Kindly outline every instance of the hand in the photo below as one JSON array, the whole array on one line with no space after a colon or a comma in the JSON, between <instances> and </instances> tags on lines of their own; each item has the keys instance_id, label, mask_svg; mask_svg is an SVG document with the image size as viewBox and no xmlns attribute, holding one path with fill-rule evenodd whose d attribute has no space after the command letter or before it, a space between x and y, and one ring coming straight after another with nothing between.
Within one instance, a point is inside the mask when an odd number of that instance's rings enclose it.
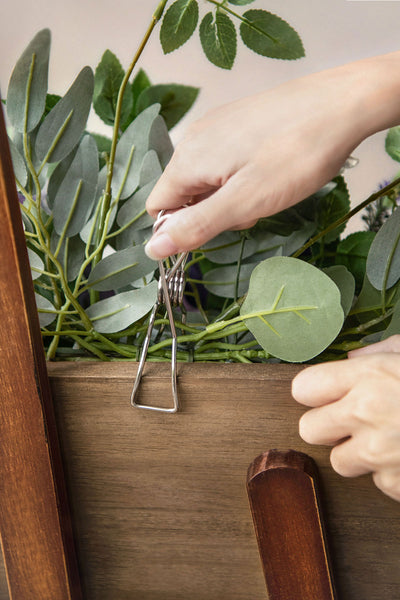
<instances>
[{"instance_id":1,"label":"hand","mask_svg":"<svg viewBox=\"0 0 400 600\"><path fill-rule=\"evenodd\" d=\"M296 401L313 408L302 416L300 423L300 435L307 443L334 445L331 454L331 462L335 471L346 477L352 477L371 472L376 486L386 494L396 500L400 501L400 353L400 336L395 336L385 341L352 353L353 357L348 360L317 365L304 369L293 381L292 392Z\"/></svg>"},{"instance_id":2,"label":"hand","mask_svg":"<svg viewBox=\"0 0 400 600\"><path fill-rule=\"evenodd\" d=\"M148 200L147 209L154 218L160 209L177 210L155 234L145 250L153 258L161 258L179 251L195 249L224 230L250 227L261 217L270 215L296 203L316 191L337 174L347 157L364 138L389 124L399 116L399 104L393 100L393 88L389 99L387 79L398 81L400 54L394 53L395 59L369 59L288 82L276 88L222 107L210 113L190 127Z\"/></svg>"}]
</instances>

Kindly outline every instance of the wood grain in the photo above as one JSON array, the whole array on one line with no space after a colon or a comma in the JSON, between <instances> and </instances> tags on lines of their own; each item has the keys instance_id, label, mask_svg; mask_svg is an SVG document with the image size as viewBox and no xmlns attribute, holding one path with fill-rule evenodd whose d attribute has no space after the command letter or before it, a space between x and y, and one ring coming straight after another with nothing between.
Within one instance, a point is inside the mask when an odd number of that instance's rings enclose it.
<instances>
[{"instance_id":1,"label":"wood grain","mask_svg":"<svg viewBox=\"0 0 400 600\"><path fill-rule=\"evenodd\" d=\"M318 472L315 462L307 455L293 450L283 451L272 449L257 457L249 467L247 482L248 495L263 568L270 600L334 600L336 599L318 487Z\"/></svg>"},{"instance_id":2,"label":"wood grain","mask_svg":"<svg viewBox=\"0 0 400 600\"><path fill-rule=\"evenodd\" d=\"M2 111L0 108L0 239L1 249L0 272L0 440L0 529L11 600L75 600L81 598L78 576L55 424L28 259ZM3 579L1 598L7 598L8 594Z\"/></svg>"},{"instance_id":3,"label":"wood grain","mask_svg":"<svg viewBox=\"0 0 400 600\"><path fill-rule=\"evenodd\" d=\"M319 469L338 597L342 600L398 600L400 585L400 505L377 491L369 476L345 480L333 472L329 464L329 448L306 445L298 435L298 420L304 409L292 400L290 394L291 378L302 368L294 365L178 364L178 381L182 411L176 415L157 414L131 408L129 400L136 368L134 363L55 363L48 365L75 523L78 531L78 549L86 600L265 600L267 596L246 490L246 475L248 467L255 457L270 448L299 450L313 456ZM147 364L141 390L143 403L170 393L169 364Z\"/></svg>"}]
</instances>

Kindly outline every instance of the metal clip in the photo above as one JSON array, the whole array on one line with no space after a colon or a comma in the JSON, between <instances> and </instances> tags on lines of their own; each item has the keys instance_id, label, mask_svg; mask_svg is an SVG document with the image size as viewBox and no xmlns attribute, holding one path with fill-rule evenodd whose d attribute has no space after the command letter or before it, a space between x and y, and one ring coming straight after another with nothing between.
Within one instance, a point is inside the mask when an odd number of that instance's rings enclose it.
<instances>
[{"instance_id":1,"label":"metal clip","mask_svg":"<svg viewBox=\"0 0 400 600\"><path fill-rule=\"evenodd\" d=\"M179 406L177 387L177 337L172 308L172 306L177 306L182 304L185 282L185 276L184 269L188 256L188 252L184 252L176 256L171 257L172 267L166 270L162 259L158 261L159 272L159 276L157 300L152 310L146 335L143 345L136 377L131 396L131 405L135 407L150 410L169 413L177 413ZM150 342L152 332L157 312L161 305L165 306L171 330L172 344L171 369L172 394L173 398L173 407L169 408L140 404L136 401ZM153 226L154 234L170 215L161 210Z\"/></svg>"}]
</instances>

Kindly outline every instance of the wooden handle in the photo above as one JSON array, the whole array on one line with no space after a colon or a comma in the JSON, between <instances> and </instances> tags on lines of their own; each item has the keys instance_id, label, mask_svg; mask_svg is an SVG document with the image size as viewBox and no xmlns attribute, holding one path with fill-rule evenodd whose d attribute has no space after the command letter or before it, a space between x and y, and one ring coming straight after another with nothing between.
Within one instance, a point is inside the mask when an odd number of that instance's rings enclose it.
<instances>
[{"instance_id":1,"label":"wooden handle","mask_svg":"<svg viewBox=\"0 0 400 600\"><path fill-rule=\"evenodd\" d=\"M305 454L291 450L284 452L271 450L257 457L249 467L247 481L248 494L267 587L270 600L335 600L335 595L317 490L317 469L313 460Z\"/></svg>"}]
</instances>

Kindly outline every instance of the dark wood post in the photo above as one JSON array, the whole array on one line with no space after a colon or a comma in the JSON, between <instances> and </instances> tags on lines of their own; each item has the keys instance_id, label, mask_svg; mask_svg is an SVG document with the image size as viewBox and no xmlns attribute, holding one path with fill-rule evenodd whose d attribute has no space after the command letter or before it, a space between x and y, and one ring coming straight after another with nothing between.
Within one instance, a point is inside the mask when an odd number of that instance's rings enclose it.
<instances>
[{"instance_id":1,"label":"dark wood post","mask_svg":"<svg viewBox=\"0 0 400 600\"><path fill-rule=\"evenodd\" d=\"M33 289L18 200L2 110L0 109L0 312L1 319L0 330L0 532L11 600L77 600L82 598L72 535L72 531L49 386Z\"/></svg>"},{"instance_id":2,"label":"dark wood post","mask_svg":"<svg viewBox=\"0 0 400 600\"><path fill-rule=\"evenodd\" d=\"M271 450L256 458L249 468L247 484L250 504L263 568L270 600L334 600L335 595L318 496L316 480L317 476L316 466L313 460L305 454L291 450L287 452Z\"/></svg>"}]
</instances>

